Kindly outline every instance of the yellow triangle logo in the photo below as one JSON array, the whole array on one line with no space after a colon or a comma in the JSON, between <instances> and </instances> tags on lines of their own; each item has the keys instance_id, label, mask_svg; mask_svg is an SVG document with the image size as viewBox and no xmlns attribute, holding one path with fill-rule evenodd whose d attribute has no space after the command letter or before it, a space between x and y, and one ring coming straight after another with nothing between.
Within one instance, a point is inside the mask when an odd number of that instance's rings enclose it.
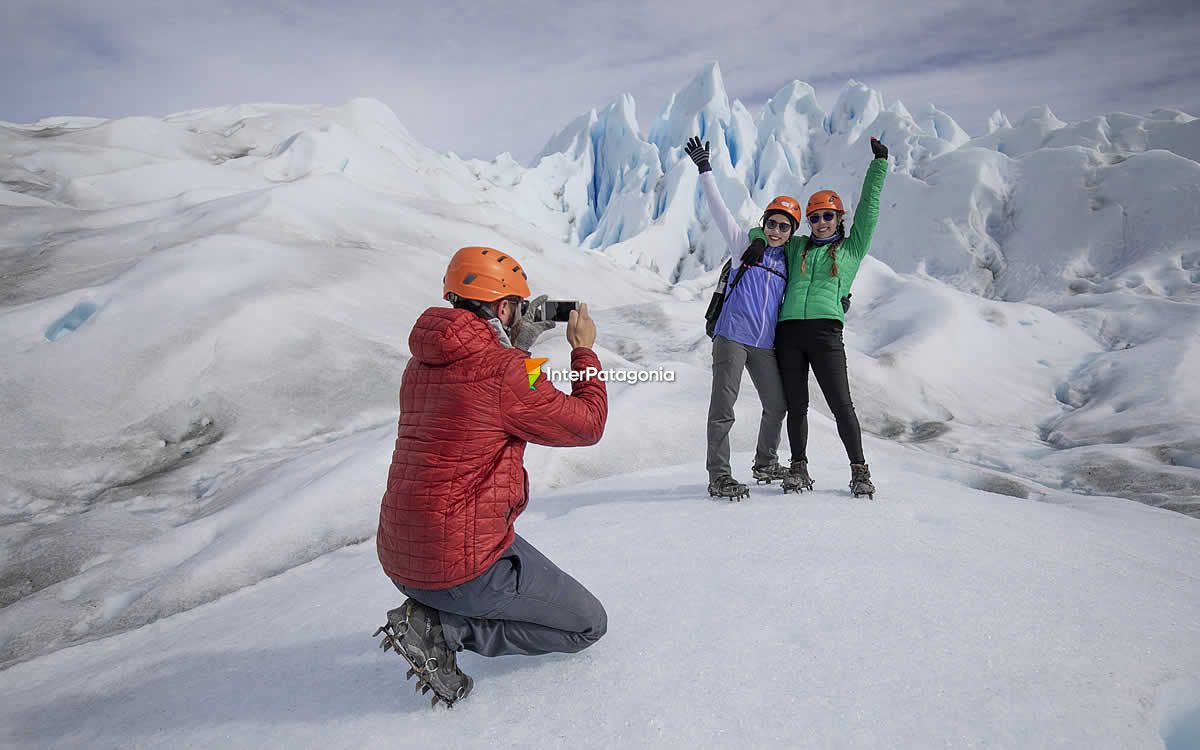
<instances>
[{"instance_id":1,"label":"yellow triangle logo","mask_svg":"<svg viewBox=\"0 0 1200 750\"><path fill-rule=\"evenodd\" d=\"M542 365L548 362L548 358L526 358L525 363L530 389L535 390L535 383L540 375L540 369Z\"/></svg>"}]
</instances>

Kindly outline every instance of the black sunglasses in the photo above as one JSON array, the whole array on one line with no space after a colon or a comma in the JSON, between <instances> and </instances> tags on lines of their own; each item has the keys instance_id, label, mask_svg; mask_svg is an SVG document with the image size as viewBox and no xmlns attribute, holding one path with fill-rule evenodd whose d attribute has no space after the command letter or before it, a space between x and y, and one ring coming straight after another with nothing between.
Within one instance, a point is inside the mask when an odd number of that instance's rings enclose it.
<instances>
[{"instance_id":1,"label":"black sunglasses","mask_svg":"<svg viewBox=\"0 0 1200 750\"><path fill-rule=\"evenodd\" d=\"M764 222L764 226L766 229L783 232L792 230L792 226L790 222L782 222L772 219L768 219Z\"/></svg>"},{"instance_id":2,"label":"black sunglasses","mask_svg":"<svg viewBox=\"0 0 1200 750\"><path fill-rule=\"evenodd\" d=\"M832 211L825 211L825 212L809 214L808 219L811 225L820 221L829 222L834 220L837 218L837 214Z\"/></svg>"}]
</instances>

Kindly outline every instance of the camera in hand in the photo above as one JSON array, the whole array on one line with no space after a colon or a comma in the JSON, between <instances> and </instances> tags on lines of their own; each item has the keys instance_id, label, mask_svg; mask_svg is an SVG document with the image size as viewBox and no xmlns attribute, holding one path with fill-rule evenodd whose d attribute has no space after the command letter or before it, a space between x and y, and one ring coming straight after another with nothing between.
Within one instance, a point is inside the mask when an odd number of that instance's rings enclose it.
<instances>
[{"instance_id":1,"label":"camera in hand","mask_svg":"<svg viewBox=\"0 0 1200 750\"><path fill-rule=\"evenodd\" d=\"M579 301L575 300L546 300L544 304L535 309L534 316L534 322L541 322L546 321L565 322L569 321L569 313L579 308Z\"/></svg>"}]
</instances>

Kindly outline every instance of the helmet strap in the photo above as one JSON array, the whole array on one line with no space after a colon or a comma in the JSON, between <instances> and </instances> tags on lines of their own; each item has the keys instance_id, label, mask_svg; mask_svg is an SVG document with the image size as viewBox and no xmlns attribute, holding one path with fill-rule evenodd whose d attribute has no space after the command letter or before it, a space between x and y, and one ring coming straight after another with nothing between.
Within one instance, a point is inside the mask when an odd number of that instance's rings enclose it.
<instances>
[{"instance_id":1,"label":"helmet strap","mask_svg":"<svg viewBox=\"0 0 1200 750\"><path fill-rule=\"evenodd\" d=\"M491 304L482 301L465 298L453 293L449 293L448 298L452 305L460 309L465 309L474 313L485 321L499 318Z\"/></svg>"},{"instance_id":2,"label":"helmet strap","mask_svg":"<svg viewBox=\"0 0 1200 750\"><path fill-rule=\"evenodd\" d=\"M468 310L483 320L492 328L501 344L507 348L512 348L511 340L512 334L511 328L503 325L494 307L495 303L486 302L464 298L451 292L448 299L456 308Z\"/></svg>"}]
</instances>

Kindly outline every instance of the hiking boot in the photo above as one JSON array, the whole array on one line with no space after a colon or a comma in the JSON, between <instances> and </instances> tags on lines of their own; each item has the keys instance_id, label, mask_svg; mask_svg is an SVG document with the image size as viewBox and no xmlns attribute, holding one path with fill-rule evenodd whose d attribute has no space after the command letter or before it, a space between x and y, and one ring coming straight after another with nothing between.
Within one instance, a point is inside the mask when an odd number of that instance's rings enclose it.
<instances>
[{"instance_id":1,"label":"hiking boot","mask_svg":"<svg viewBox=\"0 0 1200 750\"><path fill-rule=\"evenodd\" d=\"M851 470L852 474L849 486L850 490L855 498L867 495L872 501L876 489L871 480L869 468L867 464L851 464Z\"/></svg>"},{"instance_id":2,"label":"hiking boot","mask_svg":"<svg viewBox=\"0 0 1200 750\"><path fill-rule=\"evenodd\" d=\"M731 500L739 500L744 497L748 497L750 493L749 488L744 484L738 482L730 476L726 475L710 481L708 488L709 496L718 497L726 497Z\"/></svg>"},{"instance_id":3,"label":"hiking boot","mask_svg":"<svg viewBox=\"0 0 1200 750\"><path fill-rule=\"evenodd\" d=\"M809 474L807 460L802 459L791 461L788 473L784 478L782 482L782 488L785 493L796 492L801 493L805 490L811 491L814 485L814 481Z\"/></svg>"},{"instance_id":4,"label":"hiking boot","mask_svg":"<svg viewBox=\"0 0 1200 750\"><path fill-rule=\"evenodd\" d=\"M388 623L377 630L375 635L385 634L381 648L394 650L412 666L405 678L417 677L416 690L423 693L435 692L431 704L435 707L440 700L450 707L467 696L473 687L473 680L458 669L455 652L448 647L443 636L439 612L409 598L402 606L387 612Z\"/></svg>"},{"instance_id":5,"label":"hiking boot","mask_svg":"<svg viewBox=\"0 0 1200 750\"><path fill-rule=\"evenodd\" d=\"M758 484L768 484L774 481L783 479L787 477L789 473L788 468L784 467L777 462L772 462L774 463L752 467L753 476Z\"/></svg>"}]
</instances>

